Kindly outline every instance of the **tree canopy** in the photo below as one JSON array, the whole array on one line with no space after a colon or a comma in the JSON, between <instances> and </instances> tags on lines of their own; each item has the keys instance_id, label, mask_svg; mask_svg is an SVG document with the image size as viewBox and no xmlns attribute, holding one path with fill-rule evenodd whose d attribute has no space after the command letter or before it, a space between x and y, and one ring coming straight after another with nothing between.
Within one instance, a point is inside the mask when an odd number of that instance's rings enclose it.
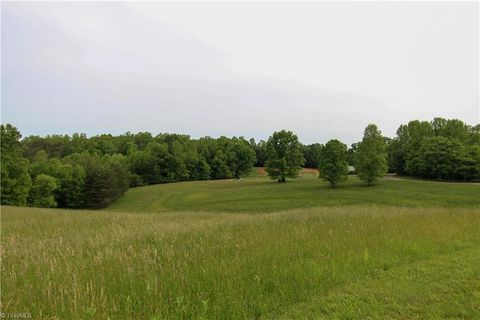
<instances>
[{"instance_id":1,"label":"tree canopy","mask_svg":"<svg viewBox=\"0 0 480 320\"><path fill-rule=\"evenodd\" d=\"M360 179L364 181L369 185L373 185L379 177L381 177L387 173L387 162L386 143L376 125L371 124L366 127L364 132L364 136L358 147L355 157L355 169Z\"/></svg>"},{"instance_id":2,"label":"tree canopy","mask_svg":"<svg viewBox=\"0 0 480 320\"><path fill-rule=\"evenodd\" d=\"M31 136L21 140L21 135L16 128L8 124L2 126L1 138L2 170L2 204L76 208L101 208L108 205L119 197L130 187L159 183L193 180L240 178L248 174L256 160L256 153L250 142L241 137L221 137L217 139L206 137L192 140L188 135L170 134L161 134L154 136L147 132L133 134L128 132L119 136L104 134L87 138L85 134L63 135L55 135L43 137ZM45 194L40 192L42 188L49 193Z\"/></svg>"},{"instance_id":3,"label":"tree canopy","mask_svg":"<svg viewBox=\"0 0 480 320\"><path fill-rule=\"evenodd\" d=\"M480 179L480 125L469 126L457 119L434 118L431 122L414 120L405 125L401 125L397 131L397 135L388 146L389 170L398 174L430 179L471 181Z\"/></svg>"},{"instance_id":4,"label":"tree canopy","mask_svg":"<svg viewBox=\"0 0 480 320\"><path fill-rule=\"evenodd\" d=\"M332 188L334 188L338 182L345 181L348 177L347 146L338 140L334 139L329 141L325 145L321 150L319 164L319 177L324 180L329 182Z\"/></svg>"},{"instance_id":5,"label":"tree canopy","mask_svg":"<svg viewBox=\"0 0 480 320\"><path fill-rule=\"evenodd\" d=\"M270 178L278 180L278 182L286 182L286 178L296 178L301 168L304 163L304 159L301 150L301 146L296 135L290 131L283 130L278 132L274 132L270 138L268 139L266 147L267 151L266 170Z\"/></svg>"},{"instance_id":6,"label":"tree canopy","mask_svg":"<svg viewBox=\"0 0 480 320\"><path fill-rule=\"evenodd\" d=\"M9 124L1 125L1 137L0 135L1 144L1 203L11 205L26 205L31 185L31 178L28 169L29 163L22 155L22 149L20 141L21 136L20 132L16 128Z\"/></svg>"}]
</instances>

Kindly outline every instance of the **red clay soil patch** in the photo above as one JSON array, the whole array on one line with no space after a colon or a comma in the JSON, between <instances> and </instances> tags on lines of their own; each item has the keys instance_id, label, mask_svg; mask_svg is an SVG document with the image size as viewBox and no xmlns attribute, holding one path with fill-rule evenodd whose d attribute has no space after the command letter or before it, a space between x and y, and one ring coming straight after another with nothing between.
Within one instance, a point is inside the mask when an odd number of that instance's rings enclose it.
<instances>
[{"instance_id":1,"label":"red clay soil patch","mask_svg":"<svg viewBox=\"0 0 480 320\"><path fill-rule=\"evenodd\" d=\"M266 176L267 174L266 169L265 171L265 167L258 167L256 168L259 176Z\"/></svg>"}]
</instances>

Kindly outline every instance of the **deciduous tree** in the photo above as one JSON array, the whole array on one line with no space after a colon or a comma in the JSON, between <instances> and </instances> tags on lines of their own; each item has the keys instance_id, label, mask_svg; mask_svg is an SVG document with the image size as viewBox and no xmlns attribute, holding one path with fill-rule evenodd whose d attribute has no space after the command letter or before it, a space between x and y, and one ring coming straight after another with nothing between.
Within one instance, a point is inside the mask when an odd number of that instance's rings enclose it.
<instances>
[{"instance_id":1,"label":"deciduous tree","mask_svg":"<svg viewBox=\"0 0 480 320\"><path fill-rule=\"evenodd\" d=\"M1 180L0 184L1 188L1 203L11 205L26 205L31 186L31 178L28 171L29 163L22 155L22 149L20 143L21 134L16 128L9 124L1 125L1 132L0 136L1 144Z\"/></svg>"},{"instance_id":2,"label":"deciduous tree","mask_svg":"<svg viewBox=\"0 0 480 320\"><path fill-rule=\"evenodd\" d=\"M342 143L338 140L330 140L321 150L321 154L319 162L319 177L329 182L332 188L334 188L338 182L345 181L348 177L347 147L346 145Z\"/></svg>"},{"instance_id":3,"label":"deciduous tree","mask_svg":"<svg viewBox=\"0 0 480 320\"><path fill-rule=\"evenodd\" d=\"M37 176L34 181L31 191L31 204L36 207L56 207L57 205L54 192L58 186L56 179L53 177L42 173Z\"/></svg>"},{"instance_id":4,"label":"deciduous tree","mask_svg":"<svg viewBox=\"0 0 480 320\"><path fill-rule=\"evenodd\" d=\"M387 170L387 156L386 152L385 141L376 125L371 124L366 127L364 132L364 136L358 147L355 158L355 169L358 174L360 179L366 181L369 185L373 185L378 178L386 174Z\"/></svg>"},{"instance_id":5,"label":"deciduous tree","mask_svg":"<svg viewBox=\"0 0 480 320\"><path fill-rule=\"evenodd\" d=\"M292 131L281 130L283 131L276 132L268 139L266 147L267 149L267 153L266 170L270 178L275 179L279 182L286 182L286 177L296 178L304 163L304 159L301 150L301 146L296 135Z\"/></svg>"}]
</instances>

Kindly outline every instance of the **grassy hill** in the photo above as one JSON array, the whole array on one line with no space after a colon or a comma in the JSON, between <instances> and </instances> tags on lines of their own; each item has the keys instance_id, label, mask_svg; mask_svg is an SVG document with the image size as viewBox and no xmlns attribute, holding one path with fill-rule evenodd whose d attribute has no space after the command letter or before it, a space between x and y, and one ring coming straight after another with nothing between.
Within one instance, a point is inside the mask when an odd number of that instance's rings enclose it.
<instances>
[{"instance_id":1,"label":"grassy hill","mask_svg":"<svg viewBox=\"0 0 480 320\"><path fill-rule=\"evenodd\" d=\"M284 184L280 184L261 176L257 170L255 178L246 178L238 180L227 180L188 182L154 185L130 189L125 195L108 208L109 210L135 212L207 211L220 212L270 212L283 210L324 206L365 205L390 206L428 207L463 207L480 206L480 185L425 181L408 179L385 179L379 182L378 186L369 187L355 177L350 177L347 182L339 184L336 189L331 189L327 183L317 178L317 174L310 171L304 173L297 179L292 179Z\"/></svg>"},{"instance_id":2,"label":"grassy hill","mask_svg":"<svg viewBox=\"0 0 480 320\"><path fill-rule=\"evenodd\" d=\"M354 178L336 190L330 190L324 182L308 174L299 179L281 185L260 176L239 180L192 182L152 186L132 189L110 209L95 211L2 207L1 236L2 312L31 312L33 318L90 319L246 319L258 318L271 319L366 319L425 319L452 318L475 319L480 317L480 223L479 186L406 180L385 180L370 189Z\"/></svg>"}]
</instances>

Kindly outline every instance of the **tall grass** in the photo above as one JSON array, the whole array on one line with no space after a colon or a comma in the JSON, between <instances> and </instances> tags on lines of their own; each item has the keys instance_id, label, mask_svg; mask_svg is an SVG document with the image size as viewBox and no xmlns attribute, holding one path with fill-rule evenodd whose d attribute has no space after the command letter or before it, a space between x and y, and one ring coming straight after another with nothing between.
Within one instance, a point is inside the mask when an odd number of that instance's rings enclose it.
<instances>
[{"instance_id":1,"label":"tall grass","mask_svg":"<svg viewBox=\"0 0 480 320\"><path fill-rule=\"evenodd\" d=\"M31 312L34 318L161 319L243 319L278 315L309 301L314 296L326 295L338 289L420 261L433 261L439 257L469 250L478 250L480 243L480 209L368 207L338 207L302 209L268 214L212 213L173 213L153 214L94 211L76 211L2 207L1 244L2 312Z\"/></svg>"}]
</instances>

